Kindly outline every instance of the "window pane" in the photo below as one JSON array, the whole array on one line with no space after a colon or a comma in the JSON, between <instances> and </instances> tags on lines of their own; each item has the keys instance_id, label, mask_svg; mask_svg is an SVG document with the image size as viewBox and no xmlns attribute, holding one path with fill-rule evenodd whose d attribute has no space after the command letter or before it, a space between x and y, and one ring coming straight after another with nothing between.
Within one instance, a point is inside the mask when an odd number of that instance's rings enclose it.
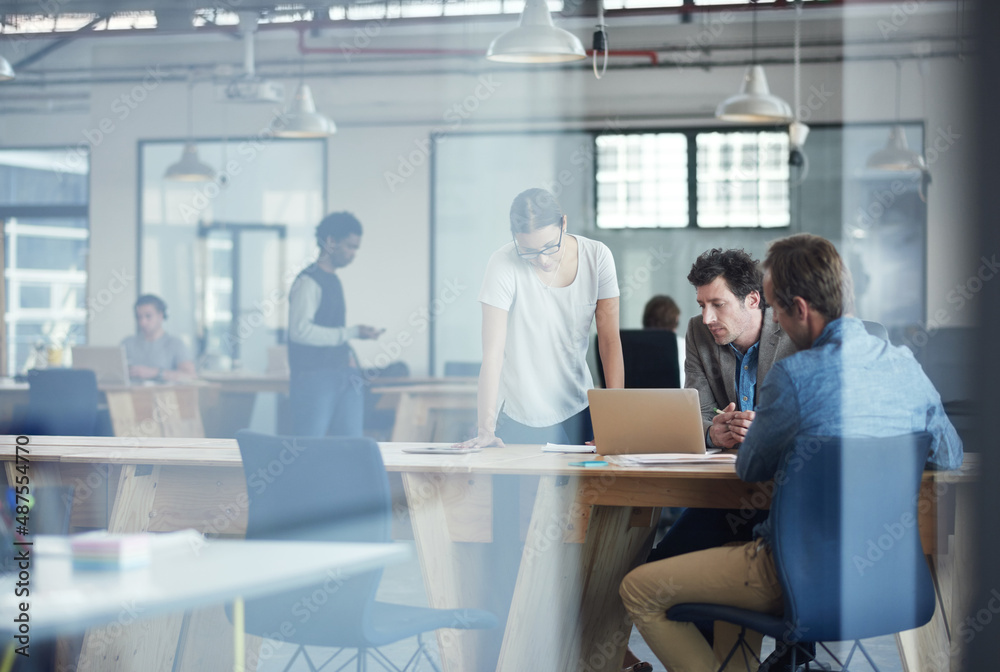
<instances>
[{"instance_id":1,"label":"window pane","mask_svg":"<svg viewBox=\"0 0 1000 672\"><path fill-rule=\"evenodd\" d=\"M22 235L17 238L18 267L24 269L83 270L85 266L87 249L87 240L77 240L44 236L32 236Z\"/></svg>"},{"instance_id":2,"label":"window pane","mask_svg":"<svg viewBox=\"0 0 1000 672\"><path fill-rule=\"evenodd\" d=\"M36 346L62 346L86 343L86 296L87 274L86 263L89 246L89 222L87 216L89 159L86 152L78 149L63 150L0 150L0 217L4 225L4 276L7 300L5 318L9 337L7 351L0 355L6 358L8 372L22 372L34 360L32 353ZM52 206L73 206L81 215L72 217L52 217ZM7 207L18 207L17 217Z\"/></svg>"},{"instance_id":3,"label":"window pane","mask_svg":"<svg viewBox=\"0 0 1000 672\"><path fill-rule=\"evenodd\" d=\"M733 227L781 227L790 225L789 172L787 161L788 151L788 136L784 132L706 132L696 135L697 153L697 218L698 226L706 228Z\"/></svg>"},{"instance_id":4,"label":"window pane","mask_svg":"<svg viewBox=\"0 0 1000 672\"><path fill-rule=\"evenodd\" d=\"M86 205L88 201L88 157L86 153L76 149L68 150L10 150L0 151L0 205Z\"/></svg>"},{"instance_id":5,"label":"window pane","mask_svg":"<svg viewBox=\"0 0 1000 672\"><path fill-rule=\"evenodd\" d=\"M686 135L678 133L603 135L596 137L597 151L597 225L601 228L685 228L689 224L688 207L687 174L688 151Z\"/></svg>"},{"instance_id":6,"label":"window pane","mask_svg":"<svg viewBox=\"0 0 1000 672\"><path fill-rule=\"evenodd\" d=\"M51 301L51 287L44 285L25 285L21 287L20 296L20 308L49 308Z\"/></svg>"}]
</instances>

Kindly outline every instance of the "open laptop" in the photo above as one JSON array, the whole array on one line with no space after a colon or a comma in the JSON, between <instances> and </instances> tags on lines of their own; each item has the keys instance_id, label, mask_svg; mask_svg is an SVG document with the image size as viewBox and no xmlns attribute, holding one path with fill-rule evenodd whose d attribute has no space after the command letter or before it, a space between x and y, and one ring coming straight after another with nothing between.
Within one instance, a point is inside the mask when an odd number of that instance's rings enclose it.
<instances>
[{"instance_id":1,"label":"open laptop","mask_svg":"<svg viewBox=\"0 0 1000 672\"><path fill-rule=\"evenodd\" d=\"M95 371L98 385L129 385L129 373L124 346L73 346L72 353L73 369L89 369Z\"/></svg>"},{"instance_id":2,"label":"open laptop","mask_svg":"<svg viewBox=\"0 0 1000 672\"><path fill-rule=\"evenodd\" d=\"M596 453L603 455L658 453L677 453L704 454L706 449L698 392L694 389L590 389L588 395L595 437Z\"/></svg>"}]
</instances>

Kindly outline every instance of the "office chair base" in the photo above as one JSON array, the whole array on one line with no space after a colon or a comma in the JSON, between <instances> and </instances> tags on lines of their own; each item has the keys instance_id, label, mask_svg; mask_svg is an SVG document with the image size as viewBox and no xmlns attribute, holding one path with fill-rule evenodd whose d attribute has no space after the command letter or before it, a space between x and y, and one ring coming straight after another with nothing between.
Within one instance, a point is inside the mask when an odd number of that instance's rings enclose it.
<instances>
[{"instance_id":1,"label":"office chair base","mask_svg":"<svg viewBox=\"0 0 1000 672\"><path fill-rule=\"evenodd\" d=\"M843 662L822 642L816 642L840 668L835 672L852 672L849 666L856 652L860 651L873 672L880 672L879 668L860 640L855 640L847 656ZM718 672L723 672L730 661L738 651L742 653L747 670L751 669L749 664L751 656L759 664L763 663L745 640L746 627L742 627L736 641L729 653L720 666ZM814 659L801 663L797 663L798 642L792 643L792 670L797 672L800 668L805 672L830 672L834 669L829 665Z\"/></svg>"},{"instance_id":2,"label":"office chair base","mask_svg":"<svg viewBox=\"0 0 1000 672\"><path fill-rule=\"evenodd\" d=\"M340 672L347 669L354 663L354 669L358 672L368 672L370 659L378 664L379 668L388 672L416 672L421 659L426 660L434 672L440 672L440 669L429 652L421 634L417 636L418 649L401 669L377 648L355 649L342 648L338 649L324 662L318 665L311 659L304 645L299 645L292 657L284 668L283 672L289 672L301 653L308 667L309 672L320 672L338 658L344 651L357 651L332 672Z\"/></svg>"}]
</instances>

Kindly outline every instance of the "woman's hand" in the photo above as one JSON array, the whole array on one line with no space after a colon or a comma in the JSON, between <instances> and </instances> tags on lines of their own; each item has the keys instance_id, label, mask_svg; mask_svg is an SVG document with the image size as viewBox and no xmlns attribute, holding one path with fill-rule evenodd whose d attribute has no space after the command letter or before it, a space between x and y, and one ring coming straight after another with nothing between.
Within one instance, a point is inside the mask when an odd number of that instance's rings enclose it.
<instances>
[{"instance_id":1,"label":"woman's hand","mask_svg":"<svg viewBox=\"0 0 1000 672\"><path fill-rule=\"evenodd\" d=\"M460 443L454 444L453 447L460 448L468 448L505 447L504 442L491 431L481 429L476 437Z\"/></svg>"}]
</instances>

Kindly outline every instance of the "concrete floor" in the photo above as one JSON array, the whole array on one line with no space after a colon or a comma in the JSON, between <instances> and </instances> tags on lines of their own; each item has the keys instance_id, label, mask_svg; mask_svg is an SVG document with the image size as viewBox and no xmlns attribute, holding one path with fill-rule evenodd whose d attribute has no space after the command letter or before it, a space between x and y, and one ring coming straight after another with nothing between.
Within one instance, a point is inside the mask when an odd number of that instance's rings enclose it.
<instances>
[{"instance_id":1,"label":"concrete floor","mask_svg":"<svg viewBox=\"0 0 1000 672\"><path fill-rule=\"evenodd\" d=\"M378 594L379 600L417 606L427 606L427 600L419 565L414 551L412 561L390 567L385 570ZM902 672L894 636L866 639L863 643L882 672ZM258 668L259 672L281 672L293 654L295 649L288 644L262 650L272 655L264 657ZM400 668L406 663L416 650L416 643L413 638L383 648L382 652ZM664 668L656 660L637 631L633 629L629 645L639 658L651 662L657 672L663 672ZM334 650L310 647L310 655L318 666L332 654ZM324 672L333 672L350 659L354 652L342 652L335 662L324 668ZM860 672L866 672L872 668L857 653L851 669ZM837 643L830 646L834 654L843 659L850 647L845 643ZM435 662L439 664L436 641L432 634L427 640ZM309 669L300 657L289 672L301 672ZM762 654L766 657L774 648L773 640L765 639ZM433 668L423 660L416 669L427 672ZM383 670L377 663L369 663L368 672ZM829 656L822 654L819 659L828 663L832 662ZM344 670L356 670L352 662ZM482 671L461 671L462 672L488 672ZM410 544L412 548L412 542L397 542ZM524 672L543 672L531 670Z\"/></svg>"}]
</instances>

